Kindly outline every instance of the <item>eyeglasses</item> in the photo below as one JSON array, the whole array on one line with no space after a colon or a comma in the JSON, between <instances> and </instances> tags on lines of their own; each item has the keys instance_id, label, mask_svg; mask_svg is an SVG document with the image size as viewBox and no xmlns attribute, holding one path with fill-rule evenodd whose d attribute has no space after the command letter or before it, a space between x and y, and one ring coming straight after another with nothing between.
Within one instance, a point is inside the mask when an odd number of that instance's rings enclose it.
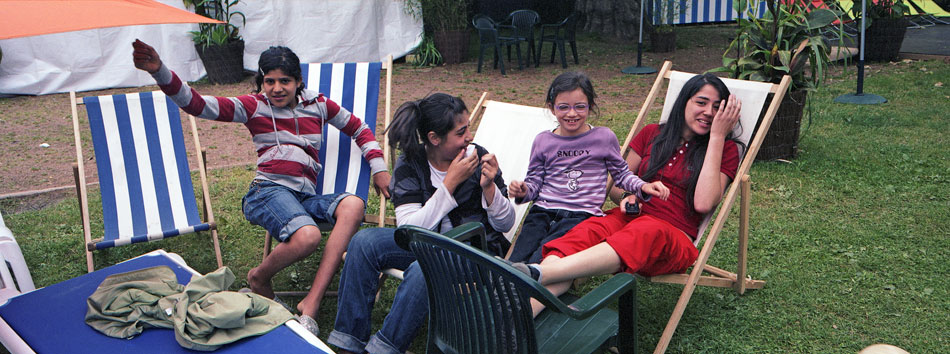
<instances>
[{"instance_id":1,"label":"eyeglasses","mask_svg":"<svg viewBox=\"0 0 950 354\"><path fill-rule=\"evenodd\" d=\"M576 104L572 106L567 104L562 104L555 106L555 110L559 113L567 113L573 108L574 111L578 113L583 113L587 112L588 108L589 108L587 104Z\"/></svg>"}]
</instances>

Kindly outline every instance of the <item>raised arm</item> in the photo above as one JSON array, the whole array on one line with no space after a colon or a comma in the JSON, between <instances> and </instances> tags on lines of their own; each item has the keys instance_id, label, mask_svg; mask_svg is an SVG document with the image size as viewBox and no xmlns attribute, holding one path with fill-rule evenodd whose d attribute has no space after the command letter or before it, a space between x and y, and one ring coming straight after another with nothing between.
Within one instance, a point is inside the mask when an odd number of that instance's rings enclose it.
<instances>
[{"instance_id":1,"label":"raised arm","mask_svg":"<svg viewBox=\"0 0 950 354\"><path fill-rule=\"evenodd\" d=\"M713 119L708 145L693 198L695 211L702 214L710 213L719 204L725 189L729 182L729 177L721 172L723 148L725 144L726 137L738 121L741 103L735 95L731 95L728 99L720 103L719 109Z\"/></svg>"},{"instance_id":2,"label":"raised arm","mask_svg":"<svg viewBox=\"0 0 950 354\"><path fill-rule=\"evenodd\" d=\"M220 121L244 123L248 121L249 112L254 112L257 108L257 102L252 96L230 97L202 96L162 63L158 53L154 48L137 39L133 44L133 60L135 67L151 74L162 91L187 113L202 118Z\"/></svg>"}]
</instances>

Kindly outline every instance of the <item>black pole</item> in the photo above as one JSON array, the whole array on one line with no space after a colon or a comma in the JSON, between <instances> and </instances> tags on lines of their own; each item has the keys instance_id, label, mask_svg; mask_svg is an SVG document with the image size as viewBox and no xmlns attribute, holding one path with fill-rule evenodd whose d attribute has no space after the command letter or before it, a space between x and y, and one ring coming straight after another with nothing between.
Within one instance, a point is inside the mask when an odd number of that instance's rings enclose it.
<instances>
[{"instance_id":1,"label":"black pole","mask_svg":"<svg viewBox=\"0 0 950 354\"><path fill-rule=\"evenodd\" d=\"M639 28L637 50L637 66L629 66L622 69L622 73L631 74L649 74L658 72L655 68L647 67L642 66L642 46L644 11L644 2L641 0L640 3L640 9Z\"/></svg>"},{"instance_id":2,"label":"black pole","mask_svg":"<svg viewBox=\"0 0 950 354\"><path fill-rule=\"evenodd\" d=\"M887 99L881 96L873 94L866 94L863 92L864 74L865 29L866 9L866 0L862 0L861 29L860 33L859 56L857 71L857 88L856 93L842 95L835 98L833 102L841 103L860 104L864 105L873 104L879 104L887 102Z\"/></svg>"}]
</instances>

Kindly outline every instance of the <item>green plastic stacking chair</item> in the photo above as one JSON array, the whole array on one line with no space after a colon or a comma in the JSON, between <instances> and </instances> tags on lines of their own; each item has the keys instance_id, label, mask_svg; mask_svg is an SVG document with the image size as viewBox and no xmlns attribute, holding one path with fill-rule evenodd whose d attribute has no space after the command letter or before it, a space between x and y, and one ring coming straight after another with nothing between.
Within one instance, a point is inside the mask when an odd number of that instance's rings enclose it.
<instances>
[{"instance_id":1,"label":"green plastic stacking chair","mask_svg":"<svg viewBox=\"0 0 950 354\"><path fill-rule=\"evenodd\" d=\"M636 348L636 280L631 274L623 273L616 275L588 294L568 305L563 302L525 274L512 268L499 260L452 238L480 237L484 239L484 227L479 223L469 223L460 226L443 235L414 226L402 226L397 229L395 237L399 245L415 254L426 279L430 311L427 346L427 353L588 353L617 345L622 353L634 353ZM533 319L530 303L533 297L548 307L538 317ZM607 304L619 297L619 314L607 308Z\"/></svg>"}]
</instances>

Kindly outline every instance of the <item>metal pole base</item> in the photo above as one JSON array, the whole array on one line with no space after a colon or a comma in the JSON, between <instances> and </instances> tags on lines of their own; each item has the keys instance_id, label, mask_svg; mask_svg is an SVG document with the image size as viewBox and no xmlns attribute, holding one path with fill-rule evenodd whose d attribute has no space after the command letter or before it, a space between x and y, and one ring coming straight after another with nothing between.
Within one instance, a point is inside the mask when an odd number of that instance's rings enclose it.
<instances>
[{"instance_id":1,"label":"metal pole base","mask_svg":"<svg viewBox=\"0 0 950 354\"><path fill-rule=\"evenodd\" d=\"M622 73L629 74L650 74L658 72L656 69L650 67L640 66L629 66L622 69Z\"/></svg>"},{"instance_id":2,"label":"metal pole base","mask_svg":"<svg viewBox=\"0 0 950 354\"><path fill-rule=\"evenodd\" d=\"M838 103L851 104L869 105L886 103L888 101L883 97L875 94L863 93L859 94L853 93L839 96L834 99L834 102Z\"/></svg>"}]
</instances>

